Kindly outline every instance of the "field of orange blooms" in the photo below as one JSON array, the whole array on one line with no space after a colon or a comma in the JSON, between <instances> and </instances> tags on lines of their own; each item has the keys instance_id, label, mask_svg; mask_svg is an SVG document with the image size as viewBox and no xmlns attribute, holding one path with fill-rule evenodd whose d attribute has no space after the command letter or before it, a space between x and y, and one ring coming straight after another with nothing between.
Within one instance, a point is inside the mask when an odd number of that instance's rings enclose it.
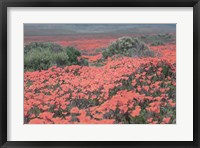
<instances>
[{"instance_id":1,"label":"field of orange blooms","mask_svg":"<svg viewBox=\"0 0 200 148\"><path fill-rule=\"evenodd\" d=\"M176 122L176 46L173 42L168 44L157 46L150 46L149 44L150 49L156 52L156 57L151 57L137 58L118 56L120 57L109 57L102 66L83 66L75 65L63 67L63 68L54 66L46 70L36 71L32 72L26 71L24 75L24 122L27 124L175 124ZM79 41L81 42L75 41L73 43L82 47L83 50L89 48L90 50L107 46L113 39L102 39L100 40L96 39L95 45L89 42ZM82 57L88 59L90 64L102 58L101 52L99 52L95 55L82 55ZM60 40L58 43L64 46L69 44Z\"/></svg>"}]
</instances>

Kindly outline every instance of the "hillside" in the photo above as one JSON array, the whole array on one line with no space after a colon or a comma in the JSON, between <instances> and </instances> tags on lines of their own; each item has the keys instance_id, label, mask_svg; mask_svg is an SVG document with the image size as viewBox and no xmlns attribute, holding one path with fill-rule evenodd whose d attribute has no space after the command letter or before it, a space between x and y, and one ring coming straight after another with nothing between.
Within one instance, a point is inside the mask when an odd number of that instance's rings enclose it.
<instances>
[{"instance_id":1,"label":"hillside","mask_svg":"<svg viewBox=\"0 0 200 148\"><path fill-rule=\"evenodd\" d=\"M144 24L99 24L24 24L24 35L27 36L46 36L65 35L87 35L96 34L94 35L103 34L128 34L126 33L132 34L150 34L154 33L155 34L160 33L164 33L175 32L176 26L175 24L158 24L154 25Z\"/></svg>"}]
</instances>

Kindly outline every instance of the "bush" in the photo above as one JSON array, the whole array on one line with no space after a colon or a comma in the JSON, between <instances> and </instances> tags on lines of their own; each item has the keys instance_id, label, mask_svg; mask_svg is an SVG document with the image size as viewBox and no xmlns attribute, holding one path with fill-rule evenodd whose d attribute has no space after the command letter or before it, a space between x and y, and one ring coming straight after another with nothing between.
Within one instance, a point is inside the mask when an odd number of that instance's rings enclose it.
<instances>
[{"instance_id":1,"label":"bush","mask_svg":"<svg viewBox=\"0 0 200 148\"><path fill-rule=\"evenodd\" d=\"M103 51L102 56L103 54L103 58L111 57L111 56L119 54L130 57L143 57L154 56L154 52L149 49L146 45L144 45L146 44L137 38L127 37L123 37L121 38L120 38L116 41L112 43L111 44L107 49Z\"/></svg>"},{"instance_id":2,"label":"bush","mask_svg":"<svg viewBox=\"0 0 200 148\"><path fill-rule=\"evenodd\" d=\"M64 49L69 58L68 61L69 59L70 65L75 65L73 64L77 65L79 63L77 57L80 56L81 56L81 54L78 50L73 47L68 47L64 48Z\"/></svg>"},{"instance_id":3,"label":"bush","mask_svg":"<svg viewBox=\"0 0 200 148\"><path fill-rule=\"evenodd\" d=\"M26 55L25 53L24 62L24 68L26 72L28 70L31 71L45 69L47 69L52 66L52 56L50 51L48 50L44 50L40 52L39 50L33 50L29 51Z\"/></svg>"},{"instance_id":4,"label":"bush","mask_svg":"<svg viewBox=\"0 0 200 148\"><path fill-rule=\"evenodd\" d=\"M152 46L156 46L163 45L165 44L161 41L155 41L151 43Z\"/></svg>"},{"instance_id":5,"label":"bush","mask_svg":"<svg viewBox=\"0 0 200 148\"><path fill-rule=\"evenodd\" d=\"M60 47L60 45L48 42L33 42L29 44L24 47L24 52L25 54L29 52L31 50L35 49L36 48L40 50L46 49L47 48L51 50L49 51L55 52L59 52L63 50L62 47L61 45Z\"/></svg>"},{"instance_id":6,"label":"bush","mask_svg":"<svg viewBox=\"0 0 200 148\"><path fill-rule=\"evenodd\" d=\"M58 53L52 55L53 59L52 57L53 61L52 59L53 65L61 66L70 65L72 64L69 62L69 58L67 54L62 52Z\"/></svg>"},{"instance_id":7,"label":"bush","mask_svg":"<svg viewBox=\"0 0 200 148\"><path fill-rule=\"evenodd\" d=\"M165 34L158 34L158 36L165 39L169 39L173 38L173 35L167 33Z\"/></svg>"},{"instance_id":8,"label":"bush","mask_svg":"<svg viewBox=\"0 0 200 148\"><path fill-rule=\"evenodd\" d=\"M87 59L81 58L78 65L85 66L89 66L89 63Z\"/></svg>"},{"instance_id":9,"label":"bush","mask_svg":"<svg viewBox=\"0 0 200 148\"><path fill-rule=\"evenodd\" d=\"M165 34L149 35L144 35L139 37L139 39L140 39L147 44L153 44L152 46L164 45L166 43L171 43L175 42L176 38L176 35L174 34L169 34L167 33Z\"/></svg>"},{"instance_id":10,"label":"bush","mask_svg":"<svg viewBox=\"0 0 200 148\"><path fill-rule=\"evenodd\" d=\"M78 50L72 47L63 47L59 45L51 43L40 43L34 42L36 43L32 43L24 47L24 67L25 71L26 71L45 70L49 68L54 65L62 67L63 66L76 65L80 64L78 60L78 56L82 55L81 54ZM84 64L86 65L86 61Z\"/></svg>"}]
</instances>

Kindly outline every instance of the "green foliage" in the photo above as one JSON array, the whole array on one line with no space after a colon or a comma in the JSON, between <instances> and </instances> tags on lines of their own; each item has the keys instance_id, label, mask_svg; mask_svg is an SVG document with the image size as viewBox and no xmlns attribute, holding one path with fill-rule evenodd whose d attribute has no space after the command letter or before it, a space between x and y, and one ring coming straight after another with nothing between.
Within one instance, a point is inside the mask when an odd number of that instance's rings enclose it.
<instances>
[{"instance_id":1,"label":"green foliage","mask_svg":"<svg viewBox=\"0 0 200 148\"><path fill-rule=\"evenodd\" d=\"M41 111L37 106L33 106L29 111L28 113L29 115L33 114L37 117L41 112Z\"/></svg>"},{"instance_id":2,"label":"green foliage","mask_svg":"<svg viewBox=\"0 0 200 148\"><path fill-rule=\"evenodd\" d=\"M79 62L79 65L84 66L88 66L89 64L88 60L83 58L81 58Z\"/></svg>"},{"instance_id":3,"label":"green foliage","mask_svg":"<svg viewBox=\"0 0 200 148\"><path fill-rule=\"evenodd\" d=\"M37 50L31 50L26 54L24 56L24 68L26 72L28 70L31 71L45 69L47 69L52 66L52 56L50 51L48 50L44 50L40 51L36 49Z\"/></svg>"},{"instance_id":4,"label":"green foliage","mask_svg":"<svg viewBox=\"0 0 200 148\"><path fill-rule=\"evenodd\" d=\"M100 104L100 102L96 99L87 99L84 98L80 99L75 99L71 100L70 105L68 106L70 109L74 107L78 107L80 109L84 109L90 107L96 106Z\"/></svg>"},{"instance_id":5,"label":"green foliage","mask_svg":"<svg viewBox=\"0 0 200 148\"><path fill-rule=\"evenodd\" d=\"M100 67L105 65L105 60L103 59L98 59L98 60L92 63L90 63L90 66L93 66Z\"/></svg>"},{"instance_id":6,"label":"green foliage","mask_svg":"<svg viewBox=\"0 0 200 148\"><path fill-rule=\"evenodd\" d=\"M159 41L154 41L150 44L153 46L165 45L164 44L164 42L157 40Z\"/></svg>"},{"instance_id":7,"label":"green foliage","mask_svg":"<svg viewBox=\"0 0 200 148\"><path fill-rule=\"evenodd\" d=\"M70 62L70 65L78 64L78 60L77 57L80 56L81 56L81 54L78 50L73 47L68 47L64 48L64 50L68 56L69 57L68 61Z\"/></svg>"},{"instance_id":8,"label":"green foliage","mask_svg":"<svg viewBox=\"0 0 200 148\"><path fill-rule=\"evenodd\" d=\"M52 60L53 64L51 65L63 66L67 65L71 65L70 61L69 60L70 58L69 57L66 53L60 52L52 55Z\"/></svg>"},{"instance_id":9,"label":"green foliage","mask_svg":"<svg viewBox=\"0 0 200 148\"><path fill-rule=\"evenodd\" d=\"M25 54L32 50L36 48L39 50L42 50L47 48L52 52L57 52L62 51L62 47L60 45L48 42L33 42L29 44L24 47L24 52Z\"/></svg>"},{"instance_id":10,"label":"green foliage","mask_svg":"<svg viewBox=\"0 0 200 148\"><path fill-rule=\"evenodd\" d=\"M176 40L176 36L175 34L171 34L165 33L167 34L163 34L149 35L144 35L140 37L139 38L144 42L147 44L151 44L153 46L164 45L166 43L170 43L168 42L174 43Z\"/></svg>"},{"instance_id":11,"label":"green foliage","mask_svg":"<svg viewBox=\"0 0 200 148\"><path fill-rule=\"evenodd\" d=\"M111 44L107 49L103 51L102 56L103 54L103 58L111 57L111 56L119 54L122 55L130 57L152 57L154 56L154 52L149 49L145 44L145 43L138 39L139 38L127 37L124 37L120 38L116 41L112 43Z\"/></svg>"},{"instance_id":12,"label":"green foliage","mask_svg":"<svg viewBox=\"0 0 200 148\"><path fill-rule=\"evenodd\" d=\"M38 42L40 43L34 42L36 43L32 43L24 47L24 67L25 71L26 71L45 70L49 68L54 65L62 67L63 66L73 65L77 65L80 64L78 60L78 56L82 55L81 54L78 50L72 47L62 47L59 45L51 43L44 43ZM85 60L83 64L87 65Z\"/></svg>"},{"instance_id":13,"label":"green foliage","mask_svg":"<svg viewBox=\"0 0 200 148\"><path fill-rule=\"evenodd\" d=\"M158 38L159 37L166 39L171 39L175 36L174 35L166 33L167 34L158 34Z\"/></svg>"}]
</instances>

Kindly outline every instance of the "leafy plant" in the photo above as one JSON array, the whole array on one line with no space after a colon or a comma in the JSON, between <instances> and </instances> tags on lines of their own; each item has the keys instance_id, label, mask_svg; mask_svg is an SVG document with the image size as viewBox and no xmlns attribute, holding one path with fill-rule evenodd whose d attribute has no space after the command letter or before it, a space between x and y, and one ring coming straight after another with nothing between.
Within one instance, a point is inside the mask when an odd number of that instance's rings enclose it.
<instances>
[{"instance_id":1,"label":"leafy plant","mask_svg":"<svg viewBox=\"0 0 200 148\"><path fill-rule=\"evenodd\" d=\"M82 55L81 54L78 50L73 47L63 47L57 44L51 43L34 42L29 44L24 47L24 67L25 71L45 70L55 65L60 67L64 66L73 65L87 65L87 61L83 60L85 61L80 62L78 61L78 57Z\"/></svg>"},{"instance_id":2,"label":"leafy plant","mask_svg":"<svg viewBox=\"0 0 200 148\"><path fill-rule=\"evenodd\" d=\"M48 42L33 42L29 44L24 47L24 52L25 54L32 50L34 50L36 47L38 50L42 50L47 48L51 50L49 51L56 52L62 51L62 47L60 45Z\"/></svg>"},{"instance_id":3,"label":"leafy plant","mask_svg":"<svg viewBox=\"0 0 200 148\"><path fill-rule=\"evenodd\" d=\"M154 56L154 52L149 49L146 44L139 39L138 38L128 37L124 37L120 38L116 41L110 44L107 49L103 51L102 56L103 54L103 58L107 58L112 56L115 55L119 54L130 57L152 57Z\"/></svg>"},{"instance_id":4,"label":"leafy plant","mask_svg":"<svg viewBox=\"0 0 200 148\"><path fill-rule=\"evenodd\" d=\"M155 41L150 44L153 46L165 45L164 44L164 42L157 40L159 41Z\"/></svg>"}]
</instances>

